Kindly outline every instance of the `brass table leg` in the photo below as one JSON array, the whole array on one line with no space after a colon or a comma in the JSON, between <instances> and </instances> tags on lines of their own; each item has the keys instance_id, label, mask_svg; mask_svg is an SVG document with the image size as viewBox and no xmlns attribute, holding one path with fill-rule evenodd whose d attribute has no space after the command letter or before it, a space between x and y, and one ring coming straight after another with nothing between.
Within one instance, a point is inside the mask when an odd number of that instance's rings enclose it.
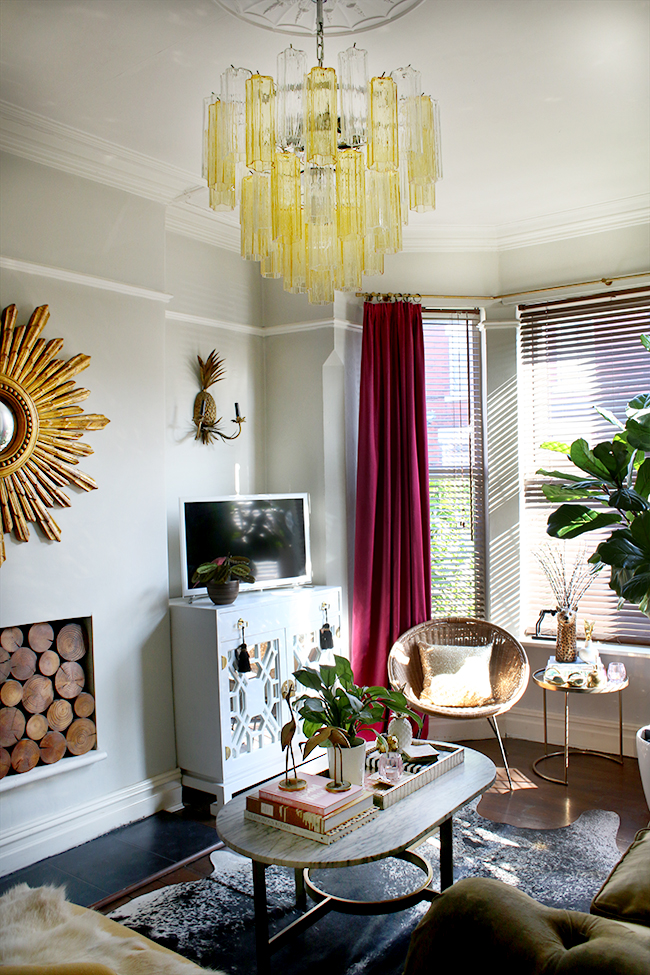
<instances>
[{"instance_id":1,"label":"brass table leg","mask_svg":"<svg viewBox=\"0 0 650 975\"><path fill-rule=\"evenodd\" d=\"M568 786L569 744L569 705L568 701L569 695L568 691L565 691L564 728L564 747L562 751L548 752L547 711L546 689L542 687L543 695L544 737L545 754L533 762L533 769L539 777L547 781ZM539 770L538 765L546 759L559 756L563 756L564 762L564 778L562 779L544 774Z\"/></svg>"},{"instance_id":2,"label":"brass table leg","mask_svg":"<svg viewBox=\"0 0 650 975\"><path fill-rule=\"evenodd\" d=\"M569 747L569 694L567 690L565 693L565 710L564 733L564 785L568 786Z\"/></svg>"},{"instance_id":3,"label":"brass table leg","mask_svg":"<svg viewBox=\"0 0 650 975\"><path fill-rule=\"evenodd\" d=\"M623 722L622 699L622 691L618 693L619 707L619 752L620 764L623 764Z\"/></svg>"},{"instance_id":4,"label":"brass table leg","mask_svg":"<svg viewBox=\"0 0 650 975\"><path fill-rule=\"evenodd\" d=\"M302 868L294 868L296 895L296 907L304 910L306 907L306 893L304 876L304 872Z\"/></svg>"},{"instance_id":5,"label":"brass table leg","mask_svg":"<svg viewBox=\"0 0 650 975\"><path fill-rule=\"evenodd\" d=\"M569 691L565 690L564 727L564 747L562 751L548 752L547 715L546 688L542 688L543 696L544 738L545 754L533 762L533 769L538 776L546 781L568 786L568 775L570 750L573 754L583 754L606 759L622 765L624 761L623 752L623 728L622 687L618 692L619 716L619 756L611 755L598 751L569 747ZM558 778L547 775L539 771L538 765L547 759L560 756L564 758L564 778Z\"/></svg>"}]
</instances>

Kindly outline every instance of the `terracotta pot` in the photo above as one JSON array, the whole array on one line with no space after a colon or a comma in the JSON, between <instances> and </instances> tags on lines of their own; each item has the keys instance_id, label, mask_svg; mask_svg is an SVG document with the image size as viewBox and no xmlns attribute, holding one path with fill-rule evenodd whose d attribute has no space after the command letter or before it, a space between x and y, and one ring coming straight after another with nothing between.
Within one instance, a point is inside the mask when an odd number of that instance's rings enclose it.
<instances>
[{"instance_id":1,"label":"terracotta pot","mask_svg":"<svg viewBox=\"0 0 650 975\"><path fill-rule=\"evenodd\" d=\"M235 580L220 584L207 583L207 591L210 598L215 605L228 605L234 603L239 592L239 581Z\"/></svg>"}]
</instances>

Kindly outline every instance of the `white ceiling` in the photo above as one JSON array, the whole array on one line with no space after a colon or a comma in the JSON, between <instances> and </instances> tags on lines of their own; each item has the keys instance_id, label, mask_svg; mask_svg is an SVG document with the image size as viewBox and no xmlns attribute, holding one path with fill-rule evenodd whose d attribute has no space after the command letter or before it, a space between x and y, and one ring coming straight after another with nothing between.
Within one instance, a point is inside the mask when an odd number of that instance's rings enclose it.
<instances>
[{"instance_id":1,"label":"white ceiling","mask_svg":"<svg viewBox=\"0 0 650 975\"><path fill-rule=\"evenodd\" d=\"M356 44L368 50L370 72L376 75L410 63L422 72L422 88L440 101L444 178L438 186L436 213L414 215L409 230L414 236L453 230L469 234L521 229L544 230L577 224L613 226L647 219L650 164L649 46L650 8L649 0L426 0L390 25L359 33ZM244 23L213 0L0 0L1 97L15 117L31 112L153 160L150 166L175 167L188 189L201 183L202 97L219 87L220 72L231 63L276 75L276 56L291 40L315 62L315 41L304 36L295 38ZM336 54L352 42L351 37L326 36L325 63L336 66Z\"/></svg>"}]
</instances>

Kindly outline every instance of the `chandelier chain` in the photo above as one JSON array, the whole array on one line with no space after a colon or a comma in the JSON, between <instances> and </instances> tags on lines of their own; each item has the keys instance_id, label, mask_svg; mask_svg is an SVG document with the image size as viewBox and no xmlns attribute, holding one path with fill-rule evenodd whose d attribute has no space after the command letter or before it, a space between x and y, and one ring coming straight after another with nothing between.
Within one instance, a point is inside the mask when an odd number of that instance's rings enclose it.
<instances>
[{"instance_id":1,"label":"chandelier chain","mask_svg":"<svg viewBox=\"0 0 650 975\"><path fill-rule=\"evenodd\" d=\"M317 58L319 67L323 67L324 53L324 40L323 17L323 0L316 0L317 6L317 32L316 36L317 42Z\"/></svg>"}]
</instances>

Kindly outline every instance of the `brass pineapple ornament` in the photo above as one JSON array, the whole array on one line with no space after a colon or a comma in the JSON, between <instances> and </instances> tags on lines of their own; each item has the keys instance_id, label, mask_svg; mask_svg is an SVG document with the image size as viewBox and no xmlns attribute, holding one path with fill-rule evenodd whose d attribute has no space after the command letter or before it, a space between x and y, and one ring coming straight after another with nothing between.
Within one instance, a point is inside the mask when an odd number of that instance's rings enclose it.
<instances>
[{"instance_id":1,"label":"brass pineapple ornament","mask_svg":"<svg viewBox=\"0 0 650 975\"><path fill-rule=\"evenodd\" d=\"M224 360L217 355L214 349L205 361L198 355L200 390L194 401L193 420L197 429L195 438L205 444L211 444L217 436L223 440L235 440L241 433L241 425L245 422L245 418L240 415L239 404L235 403L235 418L231 421L237 426L237 432L230 436L218 428L222 418L217 416L215 400L208 391L209 387L218 381L224 378L225 373Z\"/></svg>"},{"instance_id":2,"label":"brass pineapple ornament","mask_svg":"<svg viewBox=\"0 0 650 975\"><path fill-rule=\"evenodd\" d=\"M195 398L193 416L193 420L197 428L195 439L200 439L204 444L213 442L213 428L222 420L217 418L216 404L213 397L208 391L209 387L224 378L225 371L224 362L213 349L205 362L198 356L199 369L200 391Z\"/></svg>"}]
</instances>

